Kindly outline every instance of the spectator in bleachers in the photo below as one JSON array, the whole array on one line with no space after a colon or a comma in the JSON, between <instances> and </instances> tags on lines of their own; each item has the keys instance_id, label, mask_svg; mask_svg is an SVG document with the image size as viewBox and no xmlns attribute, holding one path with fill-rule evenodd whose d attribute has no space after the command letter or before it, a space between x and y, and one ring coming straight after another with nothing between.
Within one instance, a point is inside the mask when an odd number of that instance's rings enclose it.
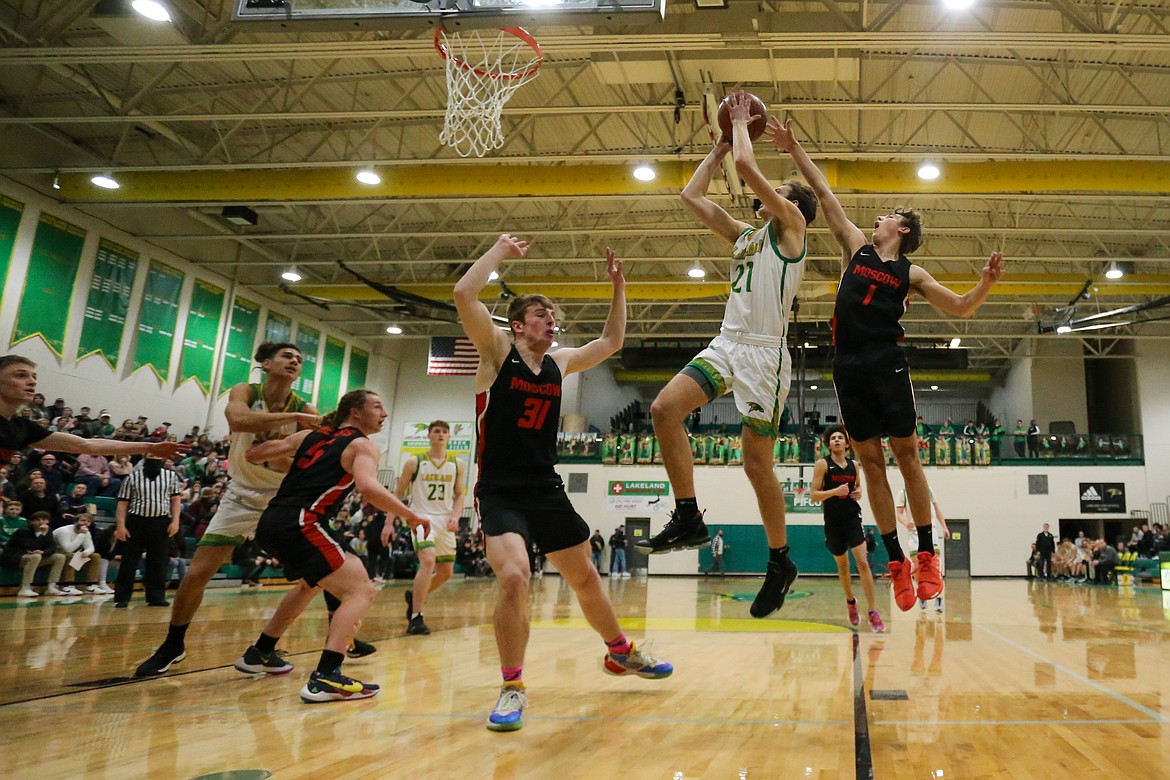
<instances>
[{"instance_id":1,"label":"spectator in bleachers","mask_svg":"<svg viewBox=\"0 0 1170 780\"><path fill-rule=\"evenodd\" d=\"M15 497L15 487L9 478L10 467L6 464L0 466L0 497L9 498Z\"/></svg>"},{"instance_id":2,"label":"spectator in bleachers","mask_svg":"<svg viewBox=\"0 0 1170 780\"><path fill-rule=\"evenodd\" d=\"M84 431L86 431L89 425L93 420L90 414L91 410L89 406L82 406L74 417L76 428L73 432L78 435L85 435Z\"/></svg>"},{"instance_id":3,"label":"spectator in bleachers","mask_svg":"<svg viewBox=\"0 0 1170 780\"><path fill-rule=\"evenodd\" d=\"M30 419L37 420L44 419L48 416L45 407L45 396L38 392L33 395L32 400L28 403L26 408L28 413L27 415Z\"/></svg>"},{"instance_id":4,"label":"spectator in bleachers","mask_svg":"<svg viewBox=\"0 0 1170 780\"><path fill-rule=\"evenodd\" d=\"M168 554L169 558L168 569L168 581L177 585L185 576L191 560L184 533L181 531L170 538Z\"/></svg>"},{"instance_id":5,"label":"spectator in bleachers","mask_svg":"<svg viewBox=\"0 0 1170 780\"><path fill-rule=\"evenodd\" d=\"M31 519L33 515L39 512L47 512L51 519L51 526L55 528L65 524L60 520L59 507L59 500L57 496L48 492L46 479L37 471L33 471L31 475L28 489L20 494L19 499L23 505L25 514Z\"/></svg>"},{"instance_id":6,"label":"spectator in bleachers","mask_svg":"<svg viewBox=\"0 0 1170 780\"><path fill-rule=\"evenodd\" d=\"M370 565L368 551L368 544L365 528L359 528L354 537L349 540L349 549L360 559L368 574L370 571Z\"/></svg>"},{"instance_id":7,"label":"spectator in bleachers","mask_svg":"<svg viewBox=\"0 0 1170 780\"><path fill-rule=\"evenodd\" d=\"M1026 431L1027 448L1030 457L1035 458L1039 456L1041 447L1040 438L1040 428L1036 420L1032 419Z\"/></svg>"},{"instance_id":8,"label":"spectator in bleachers","mask_svg":"<svg viewBox=\"0 0 1170 780\"><path fill-rule=\"evenodd\" d=\"M49 419L54 419L65 414L68 407L66 406L64 398L58 397L55 401L53 405L46 407L46 414Z\"/></svg>"},{"instance_id":9,"label":"spectator in bleachers","mask_svg":"<svg viewBox=\"0 0 1170 780\"><path fill-rule=\"evenodd\" d=\"M1025 455L1025 446L1027 435L1027 428L1021 419L1017 419L1016 423L1013 429L1013 446L1017 457L1023 458Z\"/></svg>"},{"instance_id":10,"label":"spectator in bleachers","mask_svg":"<svg viewBox=\"0 0 1170 780\"><path fill-rule=\"evenodd\" d=\"M87 438L104 439L114 439L116 431L110 420L110 412L104 409L99 412L98 418L90 423L86 429L88 434Z\"/></svg>"},{"instance_id":11,"label":"spectator in bleachers","mask_svg":"<svg viewBox=\"0 0 1170 780\"><path fill-rule=\"evenodd\" d=\"M59 506L59 514L63 526L74 523L79 516L89 513L89 502L87 494L87 487L83 482L72 485L72 490L60 499Z\"/></svg>"},{"instance_id":12,"label":"spectator in bleachers","mask_svg":"<svg viewBox=\"0 0 1170 780\"><path fill-rule=\"evenodd\" d=\"M72 557L79 556L84 562L83 567L84 573L80 581L90 583L86 590L91 593L100 594L112 594L113 590L104 584L101 577L101 568L102 556L97 552L90 530L93 519L88 513L76 516L71 524L56 529L53 533L53 538L59 552L66 556L66 565L63 571L62 584L68 587L62 588L65 593L76 589L72 587L76 572L72 564Z\"/></svg>"},{"instance_id":13,"label":"spectator in bleachers","mask_svg":"<svg viewBox=\"0 0 1170 780\"><path fill-rule=\"evenodd\" d=\"M0 554L0 566L12 570L22 570L21 586L17 596L32 598L40 595L31 587L37 569L44 566L51 567L45 595L69 595L68 591L58 588L58 583L66 560L64 555L57 551L53 536L50 532L49 513L37 512L31 516L26 527L15 532Z\"/></svg>"},{"instance_id":14,"label":"spectator in bleachers","mask_svg":"<svg viewBox=\"0 0 1170 780\"><path fill-rule=\"evenodd\" d=\"M116 497L122 479L114 475L111 469L109 459L102 455L81 454L78 458L78 467L74 477L75 481L85 485L90 496Z\"/></svg>"},{"instance_id":15,"label":"spectator in bleachers","mask_svg":"<svg viewBox=\"0 0 1170 780\"><path fill-rule=\"evenodd\" d=\"M194 476L197 483L202 487L209 487L217 484L222 475L221 464L218 458L209 458Z\"/></svg>"},{"instance_id":16,"label":"spectator in bleachers","mask_svg":"<svg viewBox=\"0 0 1170 780\"><path fill-rule=\"evenodd\" d=\"M1039 574L1041 567L1040 554L1036 543L1032 543L1030 555L1026 563L1026 579L1040 578Z\"/></svg>"},{"instance_id":17,"label":"spectator in bleachers","mask_svg":"<svg viewBox=\"0 0 1170 780\"><path fill-rule=\"evenodd\" d=\"M149 432L148 424L148 419L146 416L140 415L131 427L134 435L134 439L139 441L147 439Z\"/></svg>"},{"instance_id":18,"label":"spectator in bleachers","mask_svg":"<svg viewBox=\"0 0 1170 780\"><path fill-rule=\"evenodd\" d=\"M169 430L171 425L170 422L164 422L149 433L149 439L156 442L168 440L167 439L170 434Z\"/></svg>"},{"instance_id":19,"label":"spectator in bleachers","mask_svg":"<svg viewBox=\"0 0 1170 780\"><path fill-rule=\"evenodd\" d=\"M1076 561L1076 549L1069 537L1064 537L1053 557L1053 565L1055 577L1059 580L1068 581L1073 579L1074 569L1074 565Z\"/></svg>"},{"instance_id":20,"label":"spectator in bleachers","mask_svg":"<svg viewBox=\"0 0 1170 780\"><path fill-rule=\"evenodd\" d=\"M134 425L134 420L127 418L123 422L113 433L113 438L122 441L132 441L136 440L136 431Z\"/></svg>"},{"instance_id":21,"label":"spectator in bleachers","mask_svg":"<svg viewBox=\"0 0 1170 780\"><path fill-rule=\"evenodd\" d=\"M75 429L78 424L70 408L66 407L62 414L53 418L50 424L50 430L71 433L75 433Z\"/></svg>"},{"instance_id":22,"label":"spectator in bleachers","mask_svg":"<svg viewBox=\"0 0 1170 780\"><path fill-rule=\"evenodd\" d=\"M64 494L64 487L69 481L68 476L62 468L56 455L50 452L46 452L40 457L38 469L46 482L46 491L59 498Z\"/></svg>"},{"instance_id":23,"label":"spectator in bleachers","mask_svg":"<svg viewBox=\"0 0 1170 780\"><path fill-rule=\"evenodd\" d=\"M1156 541L1153 533L1148 523L1142 523L1140 528L1141 536L1137 541L1136 546L1138 557L1143 558L1155 558Z\"/></svg>"},{"instance_id":24,"label":"spectator in bleachers","mask_svg":"<svg viewBox=\"0 0 1170 780\"><path fill-rule=\"evenodd\" d=\"M3 514L0 518L0 544L6 544L15 532L27 526L27 520L22 515L22 503L18 500L12 499L5 502L3 508Z\"/></svg>"},{"instance_id":25,"label":"spectator in bleachers","mask_svg":"<svg viewBox=\"0 0 1170 780\"><path fill-rule=\"evenodd\" d=\"M268 566L278 566L279 562L264 551L254 537L247 539L234 550L232 556L233 564L242 568L241 581L241 587L263 587L259 579Z\"/></svg>"},{"instance_id":26,"label":"spectator in bleachers","mask_svg":"<svg viewBox=\"0 0 1170 780\"><path fill-rule=\"evenodd\" d=\"M123 481L133 470L134 466L128 455L119 455L110 460L110 469L113 474Z\"/></svg>"}]
</instances>

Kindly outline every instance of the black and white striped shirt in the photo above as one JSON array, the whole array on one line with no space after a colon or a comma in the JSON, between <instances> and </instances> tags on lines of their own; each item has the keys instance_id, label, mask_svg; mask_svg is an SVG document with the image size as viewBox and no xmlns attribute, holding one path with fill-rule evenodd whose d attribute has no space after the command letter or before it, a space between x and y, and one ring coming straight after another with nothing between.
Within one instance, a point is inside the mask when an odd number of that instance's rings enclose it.
<instances>
[{"instance_id":1,"label":"black and white striped shirt","mask_svg":"<svg viewBox=\"0 0 1170 780\"><path fill-rule=\"evenodd\" d=\"M182 493L182 485L178 476L172 471L165 469L153 480L147 477L141 468L137 468L122 481L117 500L130 502L127 508L128 513L146 517L171 516L171 497Z\"/></svg>"}]
</instances>

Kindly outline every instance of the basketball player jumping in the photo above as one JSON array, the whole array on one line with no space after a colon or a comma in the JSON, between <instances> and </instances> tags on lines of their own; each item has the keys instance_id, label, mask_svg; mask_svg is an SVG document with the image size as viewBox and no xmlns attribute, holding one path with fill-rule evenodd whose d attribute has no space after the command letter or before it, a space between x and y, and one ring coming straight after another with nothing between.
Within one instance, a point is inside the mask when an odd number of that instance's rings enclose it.
<instances>
[{"instance_id":1,"label":"basketball player jumping","mask_svg":"<svg viewBox=\"0 0 1170 780\"><path fill-rule=\"evenodd\" d=\"M992 253L977 284L963 296L955 293L905 257L921 244L921 218L914 210L900 210L877 217L870 240L849 220L823 174L795 139L788 123L782 124L772 117L766 131L778 148L788 151L818 197L830 231L842 249L841 275L833 318L834 384L842 415L866 477L870 505L890 559L890 570L895 600L901 611L912 609L916 599L929 600L941 595L943 583L931 533L929 488L918 453L915 405L907 358L898 343L905 337L900 320L913 293L921 296L938 311L968 318L981 306L1005 270L1001 252ZM882 435L890 436L890 445L905 484L918 536L917 567L908 562L898 541L892 492L887 480L881 444Z\"/></svg>"},{"instance_id":2,"label":"basketball player jumping","mask_svg":"<svg viewBox=\"0 0 1170 780\"><path fill-rule=\"evenodd\" d=\"M743 467L754 490L768 542L769 561L764 582L751 607L751 614L760 619L780 609L797 572L788 551L783 492L773 470L773 449L791 380L791 358L785 342L790 310L804 271L807 248L806 227L815 219L817 204L811 189L796 181L774 188L757 166L748 129L751 119L749 98L741 91L728 97L733 129L733 145L721 139L699 166L682 193L683 202L707 228L733 246L731 261L731 290L719 335L666 385L652 404L651 415L666 469L676 496L676 507L661 533L634 546L647 554L704 546L710 538L696 499L693 460L683 421L700 406L731 391L742 419ZM734 156L736 171L756 195L756 215L765 222L759 229L733 218L705 195L729 150Z\"/></svg>"},{"instance_id":3,"label":"basketball player jumping","mask_svg":"<svg viewBox=\"0 0 1170 780\"><path fill-rule=\"evenodd\" d=\"M602 664L606 673L658 679L671 675L672 665L646 655L626 638L590 558L589 528L570 503L557 470L556 441L563 376L594 367L620 349L624 339L626 317L624 276L611 250L607 254L607 272L614 289L610 310L601 336L582 346L549 352L557 330L553 303L541 294L513 297L507 314L514 343L495 325L486 306L478 300L491 275L506 258L522 259L528 251L528 242L504 234L473 264L455 286L454 298L463 327L480 356L476 379L476 407L480 461L475 497L486 542L486 553L499 585L493 622L504 684L486 726L495 732L520 730L526 700L522 671L529 634L529 542L534 542L575 592L586 619L608 645Z\"/></svg>"},{"instance_id":4,"label":"basketball player jumping","mask_svg":"<svg viewBox=\"0 0 1170 780\"><path fill-rule=\"evenodd\" d=\"M419 563L412 588L405 591L407 606L408 634L423 635L431 633L422 617L428 596L440 588L453 575L455 559L455 534L459 529L459 520L464 508L464 467L462 462L447 455L447 445L450 438L450 426L446 421L436 420L428 426L429 447L427 454L406 460L394 493L401 500L405 500L409 491L411 508L430 519L430 532L422 537L411 535ZM387 523L382 533L382 544L389 545L392 524Z\"/></svg>"}]
</instances>

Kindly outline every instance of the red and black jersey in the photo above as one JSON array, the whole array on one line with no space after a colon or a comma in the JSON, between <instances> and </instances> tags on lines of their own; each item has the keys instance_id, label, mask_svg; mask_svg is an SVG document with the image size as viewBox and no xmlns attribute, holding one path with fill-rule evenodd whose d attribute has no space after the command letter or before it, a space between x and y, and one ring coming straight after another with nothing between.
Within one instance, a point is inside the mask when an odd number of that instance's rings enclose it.
<instances>
[{"instance_id":1,"label":"red and black jersey","mask_svg":"<svg viewBox=\"0 0 1170 780\"><path fill-rule=\"evenodd\" d=\"M838 355L851 354L891 346L903 340L905 335L900 319L905 312L910 289L910 262L904 255L891 262L883 262L873 245L867 243L853 255L839 283L832 323L834 345Z\"/></svg>"},{"instance_id":2,"label":"red and black jersey","mask_svg":"<svg viewBox=\"0 0 1170 780\"><path fill-rule=\"evenodd\" d=\"M824 458L828 468L822 483L817 489L823 491L832 490L843 484L848 484L851 492L856 488L857 480L856 462L847 458L845 466L838 466L830 455ZM861 513L861 508L857 501L849 497L833 496L825 500L822 504L825 522L832 522L860 519Z\"/></svg>"},{"instance_id":3,"label":"red and black jersey","mask_svg":"<svg viewBox=\"0 0 1170 780\"><path fill-rule=\"evenodd\" d=\"M562 379L560 370L550 355L543 356L540 374L534 374L513 345L490 389L476 395L479 474L476 489L487 487L511 487L559 484L561 480L554 469L557 462L556 441L561 405Z\"/></svg>"},{"instance_id":4,"label":"red and black jersey","mask_svg":"<svg viewBox=\"0 0 1170 780\"><path fill-rule=\"evenodd\" d=\"M319 518L331 516L338 505L353 489L354 477L342 467L342 454L350 443L366 436L357 427L348 426L339 428L322 428L309 434L295 453L293 464L269 505L300 509Z\"/></svg>"}]
</instances>

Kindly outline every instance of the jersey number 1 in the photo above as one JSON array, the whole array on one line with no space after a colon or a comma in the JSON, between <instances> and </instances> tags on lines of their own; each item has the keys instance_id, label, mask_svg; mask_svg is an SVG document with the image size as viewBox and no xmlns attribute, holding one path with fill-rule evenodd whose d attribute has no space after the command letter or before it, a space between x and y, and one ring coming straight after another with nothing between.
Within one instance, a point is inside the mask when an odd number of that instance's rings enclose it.
<instances>
[{"instance_id":1,"label":"jersey number 1","mask_svg":"<svg viewBox=\"0 0 1170 780\"><path fill-rule=\"evenodd\" d=\"M871 284L863 300L861 305L868 306L871 302L876 291L876 285Z\"/></svg>"},{"instance_id":2,"label":"jersey number 1","mask_svg":"<svg viewBox=\"0 0 1170 780\"><path fill-rule=\"evenodd\" d=\"M551 400L545 400L530 397L525 400L525 412L523 417L518 421L517 425L521 428L542 429L551 406Z\"/></svg>"}]
</instances>

